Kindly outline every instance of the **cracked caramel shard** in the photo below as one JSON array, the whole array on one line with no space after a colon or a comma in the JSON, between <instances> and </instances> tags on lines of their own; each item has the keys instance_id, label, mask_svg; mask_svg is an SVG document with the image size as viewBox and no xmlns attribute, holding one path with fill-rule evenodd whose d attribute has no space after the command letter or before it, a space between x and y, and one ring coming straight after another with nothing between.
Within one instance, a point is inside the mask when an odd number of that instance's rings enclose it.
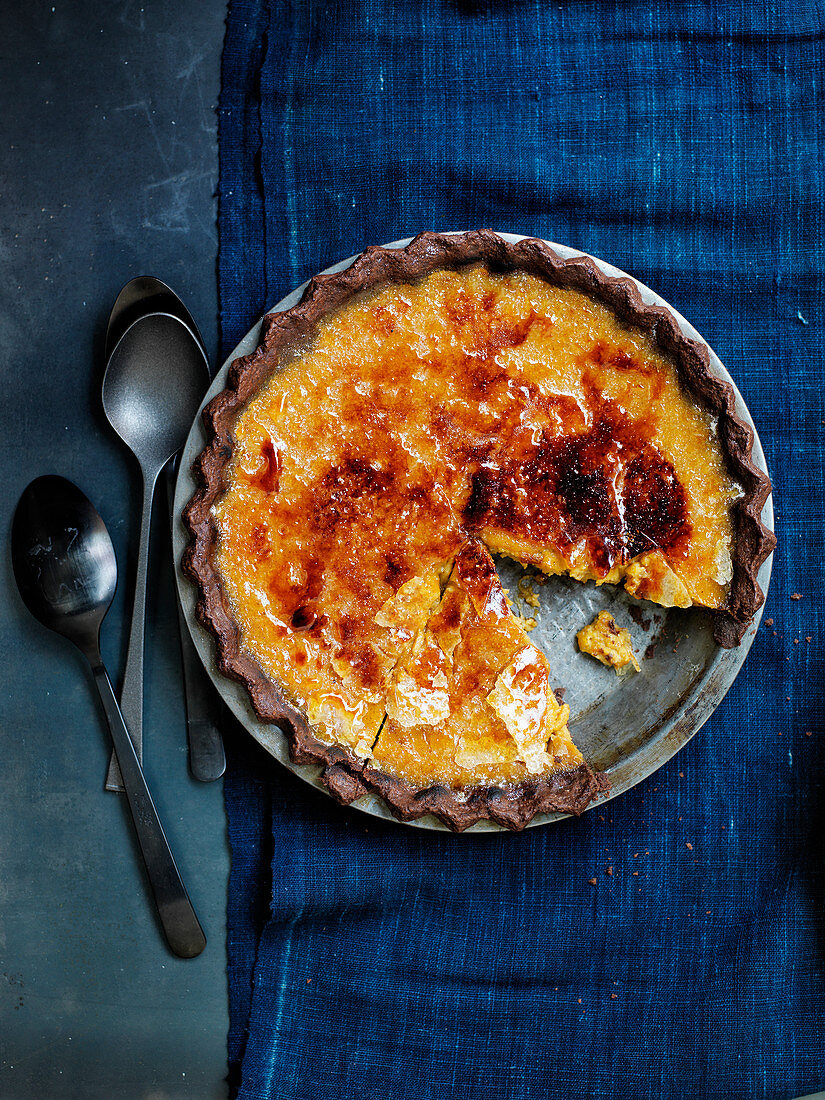
<instances>
[{"instance_id":1,"label":"cracked caramel shard","mask_svg":"<svg viewBox=\"0 0 825 1100\"><path fill-rule=\"evenodd\" d=\"M612 667L619 673L630 665L639 673L640 666L633 652L631 635L628 629L618 627L613 617L608 611L601 610L590 624L580 630L576 635L579 648L581 652L590 654L606 666Z\"/></svg>"},{"instance_id":2,"label":"cracked caramel shard","mask_svg":"<svg viewBox=\"0 0 825 1100\"><path fill-rule=\"evenodd\" d=\"M529 640L509 610L492 559L480 541L471 538L460 548L441 603L422 631L410 655L396 673L385 722L378 737L370 765L416 786L436 781L456 790L490 783L516 783L535 776L577 767L583 762L566 726L570 707L559 703L552 689L548 660Z\"/></svg>"},{"instance_id":3,"label":"cracked caramel shard","mask_svg":"<svg viewBox=\"0 0 825 1100\"><path fill-rule=\"evenodd\" d=\"M569 706L558 702L550 684L549 665L539 650L526 644L498 676L494 687L486 699L491 709L505 725L518 750L519 756L530 774L538 774L551 768L581 762L581 755L572 743L567 725L569 717Z\"/></svg>"},{"instance_id":4,"label":"cracked caramel shard","mask_svg":"<svg viewBox=\"0 0 825 1100\"><path fill-rule=\"evenodd\" d=\"M581 760L550 697L546 657L535 650L510 612L487 552L506 554L544 574L614 584L663 606L710 608L720 644L736 645L762 599L755 572L773 544L758 518L770 485L749 460L750 432L736 416L731 389L711 375L703 348L684 337L667 312L644 304L629 281L605 277L589 260L563 261L539 241L508 244L489 232L454 235L423 234L404 250L370 249L345 272L313 280L299 306L265 319L259 350L234 364L227 389L206 409L209 444L197 463L201 487L185 513L193 536L185 565L200 587L199 616L218 638L220 668L246 684L258 714L287 728L294 760L321 762L329 788L344 801L377 790L402 818L434 812L455 829L486 817L520 829L540 810L583 810L605 783Z\"/></svg>"}]
</instances>

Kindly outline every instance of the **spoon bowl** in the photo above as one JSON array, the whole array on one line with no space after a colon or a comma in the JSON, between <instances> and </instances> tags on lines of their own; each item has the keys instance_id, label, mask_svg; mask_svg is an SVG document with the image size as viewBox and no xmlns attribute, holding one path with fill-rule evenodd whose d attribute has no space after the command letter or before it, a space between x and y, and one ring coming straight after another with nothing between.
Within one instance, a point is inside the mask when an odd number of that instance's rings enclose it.
<instances>
[{"instance_id":1,"label":"spoon bowl","mask_svg":"<svg viewBox=\"0 0 825 1100\"><path fill-rule=\"evenodd\" d=\"M116 299L111 311L106 333L104 355L107 361L117 342L134 321L150 313L164 313L174 315L189 328L206 355L204 340L192 315L178 295L166 284L154 276L138 276L123 286Z\"/></svg>"},{"instance_id":2,"label":"spoon bowl","mask_svg":"<svg viewBox=\"0 0 825 1100\"><path fill-rule=\"evenodd\" d=\"M116 589L117 571L114 549L105 524L86 496L71 482L61 477L48 475L37 478L26 488L18 504L12 527L12 561L15 578L22 597L30 612L44 625L68 638L82 649L97 638L100 624L110 605Z\"/></svg>"},{"instance_id":3,"label":"spoon bowl","mask_svg":"<svg viewBox=\"0 0 825 1100\"><path fill-rule=\"evenodd\" d=\"M108 361L103 382L103 407L112 427L135 454L146 476L153 473L155 478L167 461L182 447L209 381L208 369L201 349L192 333L180 319L168 313L155 313L143 316L130 325L117 343Z\"/></svg>"}]
</instances>

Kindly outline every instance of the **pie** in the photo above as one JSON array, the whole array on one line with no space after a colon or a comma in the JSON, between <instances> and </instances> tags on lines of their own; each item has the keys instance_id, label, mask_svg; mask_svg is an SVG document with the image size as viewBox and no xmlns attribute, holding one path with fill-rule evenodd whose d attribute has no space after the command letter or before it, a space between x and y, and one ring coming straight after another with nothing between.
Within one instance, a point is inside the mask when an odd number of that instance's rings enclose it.
<instances>
[{"instance_id":1,"label":"pie","mask_svg":"<svg viewBox=\"0 0 825 1100\"><path fill-rule=\"evenodd\" d=\"M632 280L606 277L589 258L563 260L541 241L507 242L488 230L454 235L422 234L404 249L369 248L345 272L313 278L298 306L265 317L259 349L233 363L226 388L204 410L209 442L195 465L200 487L184 513L192 536L184 565L199 587L198 616L217 638L220 670L245 684L257 715L286 729L293 761L322 764L322 781L342 803L376 791L403 820L432 813L457 831L486 818L518 830L539 811L581 812L609 784L576 750L549 658L534 645L509 607L490 554L506 555L547 574L624 586L633 596L668 607L702 606L713 614L715 640L727 648L738 644L763 599L755 574L775 543L759 519L771 483L750 461L752 433L736 414L732 388L711 373L704 346L685 337L669 311L644 304Z\"/></svg>"}]
</instances>

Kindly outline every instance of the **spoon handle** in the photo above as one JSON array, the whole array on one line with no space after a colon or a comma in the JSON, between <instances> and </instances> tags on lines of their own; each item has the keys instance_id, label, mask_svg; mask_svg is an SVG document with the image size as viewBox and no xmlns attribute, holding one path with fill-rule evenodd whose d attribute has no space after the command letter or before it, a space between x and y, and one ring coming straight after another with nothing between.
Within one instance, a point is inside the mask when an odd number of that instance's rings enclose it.
<instances>
[{"instance_id":1,"label":"spoon handle","mask_svg":"<svg viewBox=\"0 0 825 1100\"><path fill-rule=\"evenodd\" d=\"M192 777L203 783L212 782L220 778L226 770L226 759L222 736L215 719L215 709L220 706L214 687L208 678L192 641L181 606L178 599L178 615L187 723L189 766Z\"/></svg>"},{"instance_id":2,"label":"spoon handle","mask_svg":"<svg viewBox=\"0 0 825 1100\"><path fill-rule=\"evenodd\" d=\"M225 773L226 766L225 751L219 725L220 704L214 687L208 677L197 653L184 615L179 596L176 592L176 598L186 713L190 772L194 778L202 782L213 782ZM178 520L175 515L174 498L178 459L177 455L167 468L166 484L172 528Z\"/></svg>"},{"instance_id":3,"label":"spoon handle","mask_svg":"<svg viewBox=\"0 0 825 1100\"><path fill-rule=\"evenodd\" d=\"M142 760L142 733L144 666L144 644L146 600L151 520L155 482L147 477L143 485L143 499L138 558L135 580L134 597L125 669L120 697L120 704L130 737L136 749L138 761ZM111 791L122 791L124 787L118 765L118 753L111 758L105 788Z\"/></svg>"},{"instance_id":4,"label":"spoon handle","mask_svg":"<svg viewBox=\"0 0 825 1100\"><path fill-rule=\"evenodd\" d=\"M164 934L173 953L183 959L198 956L206 946L206 939L193 908L171 852L131 739L127 730L107 673L101 662L92 662L95 680L109 725L126 793Z\"/></svg>"}]
</instances>

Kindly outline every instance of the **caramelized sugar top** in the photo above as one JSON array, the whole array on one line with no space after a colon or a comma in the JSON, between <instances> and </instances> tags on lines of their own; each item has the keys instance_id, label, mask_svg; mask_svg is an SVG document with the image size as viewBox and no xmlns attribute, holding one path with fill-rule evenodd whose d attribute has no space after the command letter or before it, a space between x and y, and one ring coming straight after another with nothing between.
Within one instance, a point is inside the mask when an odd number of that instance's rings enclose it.
<instances>
[{"instance_id":1,"label":"caramelized sugar top","mask_svg":"<svg viewBox=\"0 0 825 1100\"><path fill-rule=\"evenodd\" d=\"M218 567L248 650L288 691L326 738L362 747L373 742L383 719L390 676L414 629L382 626L375 619L380 609L414 578L437 577L443 585L459 545L472 533L489 546L553 573L568 572L581 579L622 581L638 595L669 604L721 606L729 586L731 533L728 509L738 490L727 474L710 418L681 389L673 365L646 335L623 324L609 309L580 292L555 287L524 273L494 274L482 266L436 273L415 285L389 286L356 299L322 323L310 348L283 367L274 360L271 380L244 409L236 424L236 451L229 487L215 509L220 535ZM418 609L422 624L432 608Z\"/></svg>"},{"instance_id":2,"label":"caramelized sugar top","mask_svg":"<svg viewBox=\"0 0 825 1100\"><path fill-rule=\"evenodd\" d=\"M441 601L409 652L397 664L388 693L387 716L373 751L373 763L383 771L405 778L419 788L438 782L454 788L517 782L556 768L571 768L583 762L566 726L570 708L557 700L552 688L549 665L544 655L531 643L509 611L492 559L482 545L472 538L461 548Z\"/></svg>"}]
</instances>

